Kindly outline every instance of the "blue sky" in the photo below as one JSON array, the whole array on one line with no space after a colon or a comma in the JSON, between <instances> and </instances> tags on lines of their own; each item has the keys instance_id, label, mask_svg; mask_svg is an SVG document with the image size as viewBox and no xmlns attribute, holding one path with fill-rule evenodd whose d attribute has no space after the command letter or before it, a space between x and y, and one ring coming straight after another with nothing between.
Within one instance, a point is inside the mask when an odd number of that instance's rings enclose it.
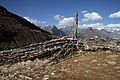
<instances>
[{"instance_id":1,"label":"blue sky","mask_svg":"<svg viewBox=\"0 0 120 80\"><path fill-rule=\"evenodd\" d=\"M120 0L0 0L0 5L1 5L5 7L10 11L18 15L27 18L25 19L29 19L31 22L31 18L33 22L37 22L41 24L38 25L55 25L59 26L62 24L67 24L68 26L70 22L69 20L73 21L72 20L72 17L75 11L78 11L79 15L79 19L80 25L88 26L93 24L97 24L97 23L101 24L106 27L106 25L115 24L114 26L114 28L116 24L118 29L119 28L120 30ZM109 16L112 14L112 17ZM96 18L94 17L95 15L96 17ZM58 18L60 19L57 19ZM65 25L62 25L63 26Z\"/></svg>"}]
</instances>

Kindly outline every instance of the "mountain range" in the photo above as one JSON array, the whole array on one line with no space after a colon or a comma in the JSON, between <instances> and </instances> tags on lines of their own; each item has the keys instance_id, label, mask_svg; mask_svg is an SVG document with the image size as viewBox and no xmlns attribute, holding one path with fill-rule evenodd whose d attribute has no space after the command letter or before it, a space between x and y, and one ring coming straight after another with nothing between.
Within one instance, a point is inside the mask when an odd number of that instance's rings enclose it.
<instances>
[{"instance_id":1,"label":"mountain range","mask_svg":"<svg viewBox=\"0 0 120 80\"><path fill-rule=\"evenodd\" d=\"M67 36L67 35L62 29L58 29L55 25L51 26L46 26L41 29L43 29L47 31L56 36L62 37L63 36Z\"/></svg>"},{"instance_id":2,"label":"mountain range","mask_svg":"<svg viewBox=\"0 0 120 80\"><path fill-rule=\"evenodd\" d=\"M116 39L120 39L120 31L113 31L111 32L104 29L98 30L99 29L94 29L91 27L87 27L89 28L81 29L78 28L78 37L87 38L94 38L95 36L99 36L97 37L102 38L108 40ZM45 29L43 30L46 30L54 34L55 35L59 36L58 33L60 34L64 33L65 34L61 36L72 36L73 32L73 27L71 26L67 26L63 28L58 29L57 27L53 28L55 27L48 26L46 27L48 28L44 27ZM54 33L53 31L54 29Z\"/></svg>"}]
</instances>

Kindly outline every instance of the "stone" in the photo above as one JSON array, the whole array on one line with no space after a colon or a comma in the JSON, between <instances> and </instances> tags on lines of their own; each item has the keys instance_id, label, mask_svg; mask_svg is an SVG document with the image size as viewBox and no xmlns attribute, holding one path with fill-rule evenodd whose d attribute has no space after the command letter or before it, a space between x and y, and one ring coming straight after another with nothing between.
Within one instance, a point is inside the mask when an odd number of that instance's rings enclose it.
<instances>
[{"instance_id":1,"label":"stone","mask_svg":"<svg viewBox=\"0 0 120 80\"><path fill-rule=\"evenodd\" d=\"M120 69L120 67L115 67L115 69Z\"/></svg>"},{"instance_id":2,"label":"stone","mask_svg":"<svg viewBox=\"0 0 120 80\"><path fill-rule=\"evenodd\" d=\"M119 57L119 55L110 55L106 57L109 58L113 60L116 60L117 57Z\"/></svg>"},{"instance_id":3,"label":"stone","mask_svg":"<svg viewBox=\"0 0 120 80\"><path fill-rule=\"evenodd\" d=\"M89 63L93 63L98 61L95 59L93 60Z\"/></svg>"},{"instance_id":4,"label":"stone","mask_svg":"<svg viewBox=\"0 0 120 80\"><path fill-rule=\"evenodd\" d=\"M78 60L74 60L74 62L78 62Z\"/></svg>"},{"instance_id":5,"label":"stone","mask_svg":"<svg viewBox=\"0 0 120 80\"><path fill-rule=\"evenodd\" d=\"M115 61L111 60L106 60L107 63L111 65L115 65L117 63Z\"/></svg>"},{"instance_id":6,"label":"stone","mask_svg":"<svg viewBox=\"0 0 120 80\"><path fill-rule=\"evenodd\" d=\"M49 75L44 75L43 80L48 80L49 79Z\"/></svg>"},{"instance_id":7,"label":"stone","mask_svg":"<svg viewBox=\"0 0 120 80\"><path fill-rule=\"evenodd\" d=\"M91 70L87 70L84 72L88 73L92 71Z\"/></svg>"},{"instance_id":8,"label":"stone","mask_svg":"<svg viewBox=\"0 0 120 80\"><path fill-rule=\"evenodd\" d=\"M51 75L55 75L54 71L53 73L52 71Z\"/></svg>"}]
</instances>

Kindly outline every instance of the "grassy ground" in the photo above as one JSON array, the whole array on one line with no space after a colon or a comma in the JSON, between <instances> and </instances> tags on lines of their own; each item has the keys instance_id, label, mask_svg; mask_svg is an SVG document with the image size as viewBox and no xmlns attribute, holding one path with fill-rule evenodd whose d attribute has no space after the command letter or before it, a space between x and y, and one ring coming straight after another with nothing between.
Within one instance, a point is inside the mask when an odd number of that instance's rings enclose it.
<instances>
[{"instance_id":1,"label":"grassy ground","mask_svg":"<svg viewBox=\"0 0 120 80\"><path fill-rule=\"evenodd\" d=\"M120 53L118 52L113 52L108 51L104 52L86 52L85 54L79 55L75 57L64 59L60 60L60 62L56 64L52 65L51 65L47 63L49 60L41 61L42 60L30 61L18 63L12 65L8 65L0 66L0 76L1 74L0 80L10 80L14 78L14 79L19 80L120 80Z\"/></svg>"}]
</instances>

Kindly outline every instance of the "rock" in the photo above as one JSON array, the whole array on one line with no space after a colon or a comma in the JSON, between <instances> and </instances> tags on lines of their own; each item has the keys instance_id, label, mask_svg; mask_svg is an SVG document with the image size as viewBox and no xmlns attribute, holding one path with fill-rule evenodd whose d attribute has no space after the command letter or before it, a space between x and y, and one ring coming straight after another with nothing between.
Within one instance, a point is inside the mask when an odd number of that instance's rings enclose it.
<instances>
[{"instance_id":1,"label":"rock","mask_svg":"<svg viewBox=\"0 0 120 80\"><path fill-rule=\"evenodd\" d=\"M36 77L38 79L41 77Z\"/></svg>"},{"instance_id":2,"label":"rock","mask_svg":"<svg viewBox=\"0 0 120 80\"><path fill-rule=\"evenodd\" d=\"M106 60L107 63L111 65L115 65L117 63L115 61L111 60Z\"/></svg>"},{"instance_id":3,"label":"rock","mask_svg":"<svg viewBox=\"0 0 120 80\"><path fill-rule=\"evenodd\" d=\"M29 77L24 75L20 75L19 77L21 77L23 79L27 80L31 80L33 79Z\"/></svg>"},{"instance_id":4,"label":"rock","mask_svg":"<svg viewBox=\"0 0 120 80\"><path fill-rule=\"evenodd\" d=\"M120 67L115 67L115 69L120 69Z\"/></svg>"},{"instance_id":5,"label":"rock","mask_svg":"<svg viewBox=\"0 0 120 80\"><path fill-rule=\"evenodd\" d=\"M98 61L95 59L93 60L89 63L93 63Z\"/></svg>"},{"instance_id":6,"label":"rock","mask_svg":"<svg viewBox=\"0 0 120 80\"><path fill-rule=\"evenodd\" d=\"M49 75L44 75L43 80L48 80L49 79Z\"/></svg>"},{"instance_id":7,"label":"rock","mask_svg":"<svg viewBox=\"0 0 120 80\"><path fill-rule=\"evenodd\" d=\"M50 61L48 60L44 60L43 62L44 64Z\"/></svg>"},{"instance_id":8,"label":"rock","mask_svg":"<svg viewBox=\"0 0 120 80\"><path fill-rule=\"evenodd\" d=\"M33 62L29 60L25 62L30 63Z\"/></svg>"},{"instance_id":9,"label":"rock","mask_svg":"<svg viewBox=\"0 0 120 80\"><path fill-rule=\"evenodd\" d=\"M28 70L31 70L31 67L27 67Z\"/></svg>"},{"instance_id":10,"label":"rock","mask_svg":"<svg viewBox=\"0 0 120 80\"><path fill-rule=\"evenodd\" d=\"M53 73L52 71L51 75L55 75L54 71Z\"/></svg>"},{"instance_id":11,"label":"rock","mask_svg":"<svg viewBox=\"0 0 120 80\"><path fill-rule=\"evenodd\" d=\"M101 65L105 66L103 67L107 67L109 65L105 63Z\"/></svg>"},{"instance_id":12,"label":"rock","mask_svg":"<svg viewBox=\"0 0 120 80\"><path fill-rule=\"evenodd\" d=\"M97 64L99 66L102 64Z\"/></svg>"},{"instance_id":13,"label":"rock","mask_svg":"<svg viewBox=\"0 0 120 80\"><path fill-rule=\"evenodd\" d=\"M84 72L88 73L92 71L91 70L87 70Z\"/></svg>"},{"instance_id":14,"label":"rock","mask_svg":"<svg viewBox=\"0 0 120 80\"><path fill-rule=\"evenodd\" d=\"M74 62L78 62L78 60L74 60Z\"/></svg>"},{"instance_id":15,"label":"rock","mask_svg":"<svg viewBox=\"0 0 120 80\"><path fill-rule=\"evenodd\" d=\"M110 55L106 57L109 58L113 60L116 60L117 57L119 57L119 55Z\"/></svg>"}]
</instances>

